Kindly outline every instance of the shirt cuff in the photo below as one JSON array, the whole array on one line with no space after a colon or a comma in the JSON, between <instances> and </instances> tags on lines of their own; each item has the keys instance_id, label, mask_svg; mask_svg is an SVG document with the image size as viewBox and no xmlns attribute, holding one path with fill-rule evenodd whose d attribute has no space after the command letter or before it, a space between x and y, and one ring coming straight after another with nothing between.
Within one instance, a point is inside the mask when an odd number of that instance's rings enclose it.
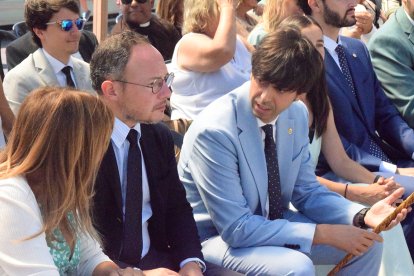
<instances>
[{"instance_id":1,"label":"shirt cuff","mask_svg":"<svg viewBox=\"0 0 414 276\"><path fill-rule=\"evenodd\" d=\"M180 263L180 268L181 268L186 264L190 262L196 262L200 267L203 273L206 271L206 266L205 264L201 259L197 258L188 258L184 260Z\"/></svg>"},{"instance_id":2,"label":"shirt cuff","mask_svg":"<svg viewBox=\"0 0 414 276\"><path fill-rule=\"evenodd\" d=\"M414 161L414 151L411 157Z\"/></svg>"},{"instance_id":3,"label":"shirt cuff","mask_svg":"<svg viewBox=\"0 0 414 276\"><path fill-rule=\"evenodd\" d=\"M396 173L397 169L397 166L391 163L385 162L383 160L380 164L379 171L381 172L385 172Z\"/></svg>"}]
</instances>

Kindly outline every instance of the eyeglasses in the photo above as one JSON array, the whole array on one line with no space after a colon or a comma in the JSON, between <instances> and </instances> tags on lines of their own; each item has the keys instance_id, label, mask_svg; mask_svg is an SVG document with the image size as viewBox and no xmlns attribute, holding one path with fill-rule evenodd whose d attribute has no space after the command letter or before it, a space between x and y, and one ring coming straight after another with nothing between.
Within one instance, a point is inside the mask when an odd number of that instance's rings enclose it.
<instances>
[{"instance_id":1,"label":"eyeglasses","mask_svg":"<svg viewBox=\"0 0 414 276\"><path fill-rule=\"evenodd\" d=\"M121 0L122 4L126 5L130 5L132 2L132 0ZM141 4L144 4L148 2L148 0L134 0L137 2Z\"/></svg>"},{"instance_id":2,"label":"eyeglasses","mask_svg":"<svg viewBox=\"0 0 414 276\"><path fill-rule=\"evenodd\" d=\"M84 26L86 21L82 18L79 18L75 20L65 19L63 20L50 22L46 23L46 25L59 24L61 28L63 31L68 32L72 29L73 25L75 24L78 30L83 30Z\"/></svg>"},{"instance_id":3,"label":"eyeglasses","mask_svg":"<svg viewBox=\"0 0 414 276\"><path fill-rule=\"evenodd\" d=\"M113 80L115 81L123 83L131 84L149 88L151 88L153 94L157 94L162 88L165 81L165 83L169 88L171 86L174 79L174 73L168 73L162 78L157 78L149 85L144 85L136 83L126 81L122 80Z\"/></svg>"}]
</instances>

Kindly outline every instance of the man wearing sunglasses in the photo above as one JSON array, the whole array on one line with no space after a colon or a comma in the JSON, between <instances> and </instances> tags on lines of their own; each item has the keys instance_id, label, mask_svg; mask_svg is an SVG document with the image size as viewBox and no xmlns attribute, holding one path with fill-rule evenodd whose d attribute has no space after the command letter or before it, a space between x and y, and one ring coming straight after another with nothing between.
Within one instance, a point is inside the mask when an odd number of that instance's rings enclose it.
<instances>
[{"instance_id":1,"label":"man wearing sunglasses","mask_svg":"<svg viewBox=\"0 0 414 276\"><path fill-rule=\"evenodd\" d=\"M126 31L110 37L99 45L91 60L91 77L93 86L101 98L115 114L115 122L110 144L101 164L95 184L95 195L93 201L95 226L102 238L105 253L120 266L133 266L143 270L145 275L179 275L206 275L239 275L239 274L204 262L199 239L191 207L187 201L185 191L178 177L172 139L169 129L159 122L163 119L166 102L171 93L169 87L173 80L173 74L168 72L162 56L149 42L146 38L132 31Z\"/></svg>"},{"instance_id":2,"label":"man wearing sunglasses","mask_svg":"<svg viewBox=\"0 0 414 276\"><path fill-rule=\"evenodd\" d=\"M77 0L28 0L25 4L25 17L26 23L31 31L34 41L40 48L31 54L17 66L8 72L4 80L4 89L6 97L13 112L17 114L21 104L25 98L32 90L41 86L69 86L94 93L91 84L89 76L89 65L83 61L72 57L71 55L77 52L79 47L79 41L84 24L84 20L79 15L79 8Z\"/></svg>"},{"instance_id":3,"label":"man wearing sunglasses","mask_svg":"<svg viewBox=\"0 0 414 276\"><path fill-rule=\"evenodd\" d=\"M117 0L118 5L121 5L122 15L122 20L113 27L112 34L116 34L121 32L126 29L130 29L138 33L147 37L151 43L162 55L165 60L171 60L175 45L181 37L179 33L173 25L165 20L158 18L156 15L152 14L152 9L154 5L154 0Z\"/></svg>"}]
</instances>

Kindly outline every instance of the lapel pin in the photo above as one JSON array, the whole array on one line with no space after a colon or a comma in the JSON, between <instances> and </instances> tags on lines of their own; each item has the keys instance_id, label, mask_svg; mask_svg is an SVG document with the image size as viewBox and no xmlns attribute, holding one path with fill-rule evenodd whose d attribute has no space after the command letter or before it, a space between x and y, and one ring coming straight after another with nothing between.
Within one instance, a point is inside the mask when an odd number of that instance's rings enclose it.
<instances>
[{"instance_id":1,"label":"lapel pin","mask_svg":"<svg viewBox=\"0 0 414 276\"><path fill-rule=\"evenodd\" d=\"M293 133L293 129L291 128L288 129L288 134L291 135Z\"/></svg>"},{"instance_id":2,"label":"lapel pin","mask_svg":"<svg viewBox=\"0 0 414 276\"><path fill-rule=\"evenodd\" d=\"M355 59L357 57L356 53L353 53L352 55Z\"/></svg>"}]
</instances>

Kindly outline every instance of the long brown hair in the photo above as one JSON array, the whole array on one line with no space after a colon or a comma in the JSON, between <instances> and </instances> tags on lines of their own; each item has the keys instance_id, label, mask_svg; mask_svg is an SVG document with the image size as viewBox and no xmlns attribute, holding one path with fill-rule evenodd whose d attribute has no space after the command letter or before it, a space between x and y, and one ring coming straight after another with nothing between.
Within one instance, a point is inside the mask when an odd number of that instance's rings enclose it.
<instances>
[{"instance_id":1,"label":"long brown hair","mask_svg":"<svg viewBox=\"0 0 414 276\"><path fill-rule=\"evenodd\" d=\"M52 230L58 228L63 232L69 233L67 243L72 244L76 237L76 232L81 231L95 238L99 239L92 225L91 211L91 199L93 195L93 185L100 162L108 146L114 119L113 114L98 97L72 89L44 87L35 90L28 95L21 107L7 145L5 149L0 155L0 178L4 179L21 175L25 176L35 196L41 210L43 221L43 230L26 239L32 238L44 232L49 240L53 240ZM67 217L69 213L73 214L74 223L70 223Z\"/></svg>"},{"instance_id":2,"label":"long brown hair","mask_svg":"<svg viewBox=\"0 0 414 276\"><path fill-rule=\"evenodd\" d=\"M181 33L183 22L184 4L184 0L159 0L158 3L156 11L157 15L161 18L173 24L180 32Z\"/></svg>"}]
</instances>

